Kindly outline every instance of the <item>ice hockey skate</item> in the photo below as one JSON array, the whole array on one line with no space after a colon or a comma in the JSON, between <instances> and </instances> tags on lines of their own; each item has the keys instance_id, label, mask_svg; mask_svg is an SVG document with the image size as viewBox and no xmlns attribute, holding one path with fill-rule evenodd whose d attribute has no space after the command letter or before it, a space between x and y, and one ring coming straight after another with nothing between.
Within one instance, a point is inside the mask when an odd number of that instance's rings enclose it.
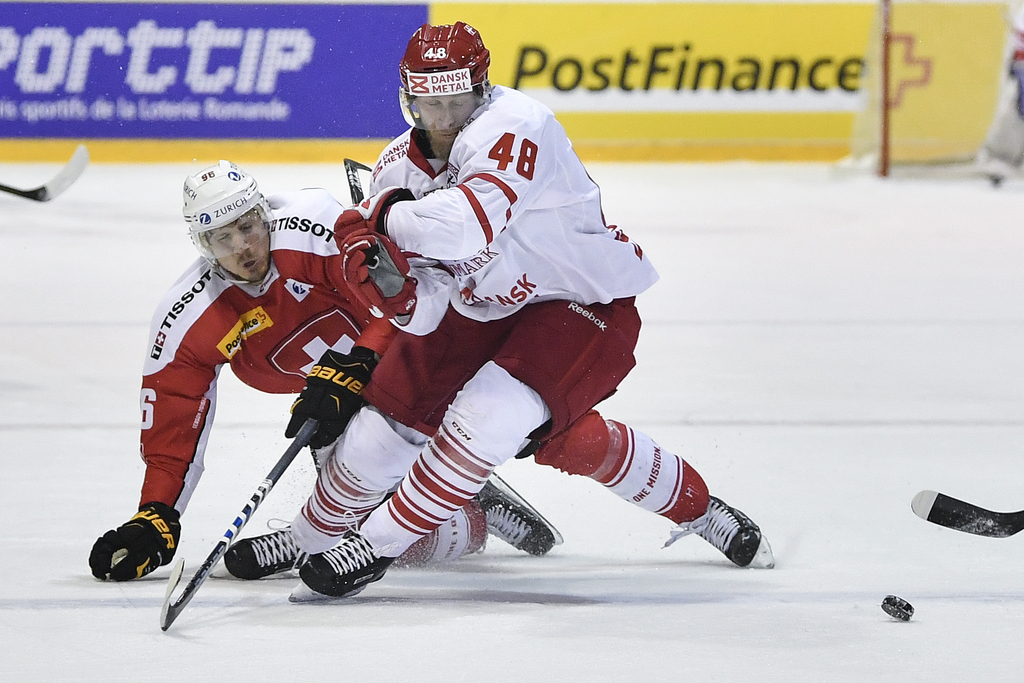
<instances>
[{"instance_id":1,"label":"ice hockey skate","mask_svg":"<svg viewBox=\"0 0 1024 683\"><path fill-rule=\"evenodd\" d=\"M294 569L300 552L294 541L290 527L265 535L239 540L229 548L224 557L224 565L228 572L236 578L246 580L255 580Z\"/></svg>"},{"instance_id":2,"label":"ice hockey skate","mask_svg":"<svg viewBox=\"0 0 1024 683\"><path fill-rule=\"evenodd\" d=\"M690 534L696 534L718 549L731 561L739 567L762 568L773 568L775 562L771 547L757 525L741 511L729 506L718 498L711 495L707 511L695 520L683 523L671 530L671 538L665 543L665 547Z\"/></svg>"},{"instance_id":3,"label":"ice hockey skate","mask_svg":"<svg viewBox=\"0 0 1024 683\"><path fill-rule=\"evenodd\" d=\"M368 584L381 579L395 558L377 556L367 540L357 532L349 532L337 546L323 553L309 556L299 567L299 576L302 583L293 590L289 598L291 602L302 602L350 597L362 591Z\"/></svg>"},{"instance_id":4,"label":"ice hockey skate","mask_svg":"<svg viewBox=\"0 0 1024 683\"><path fill-rule=\"evenodd\" d=\"M1020 169L1006 160L997 156L992 155L987 149L983 148L976 157L975 164L979 172L989 180L993 187L999 188L1005 180L1015 178L1020 175Z\"/></svg>"},{"instance_id":5,"label":"ice hockey skate","mask_svg":"<svg viewBox=\"0 0 1024 683\"><path fill-rule=\"evenodd\" d=\"M549 522L521 496L496 474L492 474L477 497L486 517L488 532L496 537L518 549L539 556L546 554L555 546L563 542L562 536L553 525Z\"/></svg>"}]
</instances>

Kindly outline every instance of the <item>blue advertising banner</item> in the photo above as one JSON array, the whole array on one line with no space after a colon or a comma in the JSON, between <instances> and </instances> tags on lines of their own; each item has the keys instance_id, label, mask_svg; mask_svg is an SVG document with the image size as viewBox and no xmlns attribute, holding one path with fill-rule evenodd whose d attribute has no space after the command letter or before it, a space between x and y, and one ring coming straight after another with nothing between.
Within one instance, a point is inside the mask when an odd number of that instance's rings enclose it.
<instances>
[{"instance_id":1,"label":"blue advertising banner","mask_svg":"<svg viewBox=\"0 0 1024 683\"><path fill-rule=\"evenodd\" d=\"M37 138L390 138L405 128L398 103L398 63L410 36L428 17L427 5L323 5L69 3L2 3L0 18L0 138L32 137Z\"/></svg>"}]
</instances>

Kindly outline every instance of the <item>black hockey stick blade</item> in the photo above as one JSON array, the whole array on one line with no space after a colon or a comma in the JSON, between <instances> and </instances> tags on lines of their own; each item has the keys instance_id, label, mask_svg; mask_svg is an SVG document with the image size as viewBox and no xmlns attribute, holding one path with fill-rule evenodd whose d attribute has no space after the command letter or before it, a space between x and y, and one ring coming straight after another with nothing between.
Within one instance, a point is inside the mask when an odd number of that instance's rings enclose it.
<instances>
[{"instance_id":1,"label":"black hockey stick blade","mask_svg":"<svg viewBox=\"0 0 1024 683\"><path fill-rule=\"evenodd\" d=\"M926 490L917 494L912 501L911 506L914 513L921 518L935 524L963 532L981 536L1001 538L1011 536L1024 529L1024 511L1012 512L994 512L934 491Z\"/></svg>"},{"instance_id":2,"label":"black hockey stick blade","mask_svg":"<svg viewBox=\"0 0 1024 683\"><path fill-rule=\"evenodd\" d=\"M318 424L315 420L310 419L305 422L300 430L279 460L259 486L249 501L178 597L172 600L172 595L180 582L184 569L184 560L180 558L173 568L169 579L160 615L161 631L167 631L184 609L207 578L214 567L223 556L266 496L274 486L294 459L298 452L305 446L316 431Z\"/></svg>"},{"instance_id":3,"label":"black hockey stick blade","mask_svg":"<svg viewBox=\"0 0 1024 683\"><path fill-rule=\"evenodd\" d=\"M365 193L359 173L361 171L372 172L371 168L359 162L346 158L343 162L351 197L353 204L359 204L365 197Z\"/></svg>"},{"instance_id":4,"label":"black hockey stick blade","mask_svg":"<svg viewBox=\"0 0 1024 683\"><path fill-rule=\"evenodd\" d=\"M36 201L44 202L49 201L65 191L83 173L89 162L89 154L85 145L79 145L69 161L52 179L43 185L34 189L24 190L0 184L0 191L12 194Z\"/></svg>"}]
</instances>

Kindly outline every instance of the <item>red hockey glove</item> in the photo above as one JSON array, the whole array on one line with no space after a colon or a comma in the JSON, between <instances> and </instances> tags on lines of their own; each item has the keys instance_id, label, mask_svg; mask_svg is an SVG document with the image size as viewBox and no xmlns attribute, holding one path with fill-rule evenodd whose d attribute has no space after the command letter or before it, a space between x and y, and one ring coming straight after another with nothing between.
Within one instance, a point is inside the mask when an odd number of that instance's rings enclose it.
<instances>
[{"instance_id":1,"label":"red hockey glove","mask_svg":"<svg viewBox=\"0 0 1024 683\"><path fill-rule=\"evenodd\" d=\"M416 279L409 276L410 267L406 258L399 248L385 236L364 231L349 235L342 244L343 265L343 276L354 298L368 308L374 316L395 320L400 325L407 324L416 305Z\"/></svg>"},{"instance_id":2,"label":"red hockey glove","mask_svg":"<svg viewBox=\"0 0 1024 683\"><path fill-rule=\"evenodd\" d=\"M393 188L388 188L366 199L354 207L343 212L336 221L334 227L335 237L339 242L345 240L351 233L359 231L367 231L386 234L385 225L387 210L394 204L400 201L415 200L412 192L407 189Z\"/></svg>"}]
</instances>

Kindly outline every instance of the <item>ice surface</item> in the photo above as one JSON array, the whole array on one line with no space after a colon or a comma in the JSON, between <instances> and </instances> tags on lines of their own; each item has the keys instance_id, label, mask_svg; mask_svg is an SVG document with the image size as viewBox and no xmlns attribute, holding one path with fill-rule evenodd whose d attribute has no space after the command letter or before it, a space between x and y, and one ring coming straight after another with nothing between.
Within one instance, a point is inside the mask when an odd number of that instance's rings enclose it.
<instances>
[{"instance_id":1,"label":"ice surface","mask_svg":"<svg viewBox=\"0 0 1024 683\"><path fill-rule=\"evenodd\" d=\"M606 216L643 245L663 279L638 301L645 319L636 369L601 410L644 431L694 464L716 494L753 516L771 540L779 563L773 571L739 571L697 537L661 550L671 524L622 502L593 483L519 460L501 468L502 475L561 529L566 541L545 558L530 557L492 540L486 552L442 570L395 570L347 604L289 604L292 579L245 583L212 577L166 634L157 625L169 567L131 584L100 583L89 575L86 558L95 538L134 512L143 470L137 454L138 386L150 315L160 296L194 257L180 214L180 181L200 165L93 165L64 195L46 205L0 195L0 440L3 468L0 484L0 681L509 681L1012 681L1024 676L1024 589L1020 580L1024 538L983 539L929 525L913 515L909 503L920 489L939 490L994 510L1024 509L1024 222L1024 184L1009 183L997 192L980 180L890 180L836 175L823 165L590 165L603 190ZM180 552L190 578L280 454L288 397L256 395L225 372L206 475L185 517ZM308 457L301 456L245 531L264 532L269 518L291 518L313 479ZM341 166L250 166L267 191L317 185L344 192ZM51 178L57 165L0 165L0 183L29 187ZM910 623L895 622L878 607L886 594L900 595L917 609Z\"/></svg>"}]
</instances>

